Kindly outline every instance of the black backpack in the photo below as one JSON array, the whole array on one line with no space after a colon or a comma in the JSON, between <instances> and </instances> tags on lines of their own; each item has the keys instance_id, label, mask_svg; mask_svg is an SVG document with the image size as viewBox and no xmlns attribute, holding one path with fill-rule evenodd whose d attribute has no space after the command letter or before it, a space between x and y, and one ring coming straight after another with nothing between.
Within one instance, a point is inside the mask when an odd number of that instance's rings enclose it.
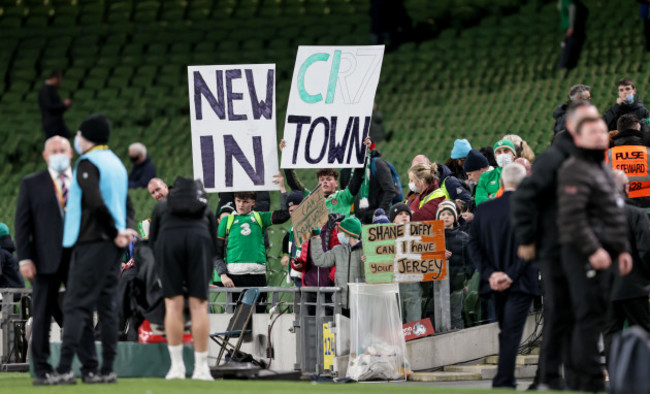
<instances>
[{"instance_id":1,"label":"black backpack","mask_svg":"<svg viewBox=\"0 0 650 394\"><path fill-rule=\"evenodd\" d=\"M182 177L177 177L167 199L168 208L169 212L175 215L189 217L199 217L203 216L208 205L208 198L201 181Z\"/></svg>"},{"instance_id":2,"label":"black backpack","mask_svg":"<svg viewBox=\"0 0 650 394\"><path fill-rule=\"evenodd\" d=\"M650 334L646 332L640 327L634 326L629 329L616 335L613 341L610 353L609 365L610 387L610 393L615 394L646 394L650 393L650 380L648 376L650 361Z\"/></svg>"}]
</instances>

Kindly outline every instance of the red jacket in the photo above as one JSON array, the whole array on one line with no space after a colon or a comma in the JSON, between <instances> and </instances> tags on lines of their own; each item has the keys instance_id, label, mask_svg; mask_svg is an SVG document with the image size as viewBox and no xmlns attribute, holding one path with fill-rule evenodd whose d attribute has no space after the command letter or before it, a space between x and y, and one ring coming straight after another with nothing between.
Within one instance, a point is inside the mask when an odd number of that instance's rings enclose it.
<instances>
[{"instance_id":1,"label":"red jacket","mask_svg":"<svg viewBox=\"0 0 650 394\"><path fill-rule=\"evenodd\" d=\"M430 194L438 188L438 183L435 182L424 191L418 195L414 194L408 197L407 203L412 213L412 221L419 221L436 220L437 209L440 202L444 201L446 197L443 196L438 198L433 199L424 204L421 208L419 207L420 201L426 198Z\"/></svg>"}]
</instances>

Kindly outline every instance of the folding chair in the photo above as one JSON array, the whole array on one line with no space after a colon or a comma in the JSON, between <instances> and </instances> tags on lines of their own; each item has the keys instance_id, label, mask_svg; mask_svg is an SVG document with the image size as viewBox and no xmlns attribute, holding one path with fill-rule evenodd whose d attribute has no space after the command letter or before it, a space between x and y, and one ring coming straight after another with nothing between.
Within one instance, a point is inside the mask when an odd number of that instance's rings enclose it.
<instances>
[{"instance_id":1,"label":"folding chair","mask_svg":"<svg viewBox=\"0 0 650 394\"><path fill-rule=\"evenodd\" d=\"M226 331L210 334L211 339L220 346L220 349L216 365L219 366L222 357L226 350L231 349L233 356L237 354L245 335L251 333L250 323L251 317L255 309L255 305L261 291L257 288L249 288L243 293L237 305L233 315L227 327ZM234 346L230 343L230 339L238 338Z\"/></svg>"}]
</instances>

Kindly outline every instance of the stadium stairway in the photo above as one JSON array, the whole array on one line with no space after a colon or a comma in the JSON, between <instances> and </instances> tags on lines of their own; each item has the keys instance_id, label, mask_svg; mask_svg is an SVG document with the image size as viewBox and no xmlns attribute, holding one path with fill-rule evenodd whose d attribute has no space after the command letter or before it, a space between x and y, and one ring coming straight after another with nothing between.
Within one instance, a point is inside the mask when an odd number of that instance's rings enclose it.
<instances>
[{"instance_id":1,"label":"stadium stairway","mask_svg":"<svg viewBox=\"0 0 650 394\"><path fill-rule=\"evenodd\" d=\"M406 343L407 358L413 372L408 380L427 382L441 382L475 380L488 380L493 378L496 373L498 358L498 336L499 330L497 322L411 340ZM537 346L541 337L542 325L539 314L533 314L528 317L525 325L520 348L521 355L517 357L516 377L523 379L534 377L537 368L538 352ZM347 369L348 356L335 357L334 368L339 376L344 376Z\"/></svg>"}]
</instances>

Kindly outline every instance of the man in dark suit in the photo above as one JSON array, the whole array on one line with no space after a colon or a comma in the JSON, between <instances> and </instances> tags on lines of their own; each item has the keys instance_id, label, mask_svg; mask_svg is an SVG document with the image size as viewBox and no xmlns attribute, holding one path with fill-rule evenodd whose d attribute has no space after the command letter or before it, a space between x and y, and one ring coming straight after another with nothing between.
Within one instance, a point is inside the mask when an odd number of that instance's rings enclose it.
<instances>
[{"instance_id":1,"label":"man in dark suit","mask_svg":"<svg viewBox=\"0 0 650 394\"><path fill-rule=\"evenodd\" d=\"M537 270L529 263L517 257L517 244L510 220L510 200L513 192L526 176L526 169L515 162L503 168L501 180L504 192L503 196L478 205L471 229L471 236L468 248L469 253L481 276L481 281L489 283L489 288L481 286L483 292L491 292L494 303L500 330L499 337L499 354L498 371L492 382L493 387L501 387L516 388L514 373L516 358L526 319L534 296L539 295L538 275Z\"/></svg>"},{"instance_id":2,"label":"man in dark suit","mask_svg":"<svg viewBox=\"0 0 650 394\"><path fill-rule=\"evenodd\" d=\"M46 141L43 156L49 168L24 178L21 183L15 218L15 236L21 275L32 282L32 314L33 320L32 343L32 356L36 378L34 385L51 385L52 368L47 361L49 354L49 330L52 316L61 327L64 319L57 301L61 283L66 283L69 263L69 252L62 247L63 221L68 189L71 182L72 173L70 167L72 152L69 141L61 136L53 136ZM94 339L90 331L86 340L92 343Z\"/></svg>"}]
</instances>

